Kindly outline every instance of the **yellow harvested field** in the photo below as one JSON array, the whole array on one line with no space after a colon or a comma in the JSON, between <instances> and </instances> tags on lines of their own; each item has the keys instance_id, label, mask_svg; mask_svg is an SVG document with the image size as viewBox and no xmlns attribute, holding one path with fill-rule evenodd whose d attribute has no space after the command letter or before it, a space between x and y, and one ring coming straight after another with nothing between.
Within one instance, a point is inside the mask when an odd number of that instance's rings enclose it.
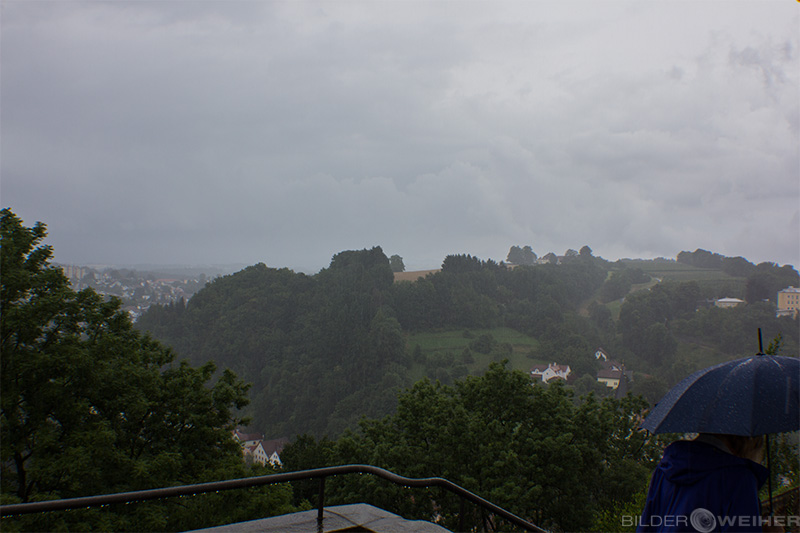
<instances>
[{"instance_id":1,"label":"yellow harvested field","mask_svg":"<svg viewBox=\"0 0 800 533\"><path fill-rule=\"evenodd\" d=\"M426 277L428 274L435 273L440 271L440 269L435 269L431 270L412 271L402 272L394 272L394 282L403 281L416 281L417 279Z\"/></svg>"}]
</instances>

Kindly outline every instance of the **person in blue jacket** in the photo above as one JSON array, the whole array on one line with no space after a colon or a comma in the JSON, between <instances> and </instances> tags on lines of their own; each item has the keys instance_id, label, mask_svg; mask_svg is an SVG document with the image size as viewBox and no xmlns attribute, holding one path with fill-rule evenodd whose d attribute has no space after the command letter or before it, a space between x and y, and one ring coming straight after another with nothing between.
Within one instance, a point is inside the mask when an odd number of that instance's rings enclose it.
<instances>
[{"instance_id":1,"label":"person in blue jacket","mask_svg":"<svg viewBox=\"0 0 800 533\"><path fill-rule=\"evenodd\" d=\"M758 491L768 477L768 470L759 463L763 460L763 437L744 437L729 435L700 434L696 439L676 441L669 445L652 477L644 509L636 532L695 532L706 533L722 531L763 531Z\"/></svg>"}]
</instances>

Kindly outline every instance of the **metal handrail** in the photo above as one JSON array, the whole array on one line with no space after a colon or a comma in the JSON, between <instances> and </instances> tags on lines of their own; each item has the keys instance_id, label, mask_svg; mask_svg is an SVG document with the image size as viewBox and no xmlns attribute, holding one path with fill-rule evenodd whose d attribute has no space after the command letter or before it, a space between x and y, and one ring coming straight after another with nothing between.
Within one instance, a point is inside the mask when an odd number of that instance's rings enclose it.
<instances>
[{"instance_id":1,"label":"metal handrail","mask_svg":"<svg viewBox=\"0 0 800 533\"><path fill-rule=\"evenodd\" d=\"M398 475L390 471L370 465L351 464L313 469L222 481L94 496L5 505L0 506L0 516L7 516L83 508L198 494L310 479L320 479L320 488L318 502L318 521L322 521L324 502L324 482L326 477L354 473L363 473L372 474L396 484L409 487L441 487L477 505L525 530L540 533L546 533L546 531L529 522L446 479L437 477L425 478L410 478Z\"/></svg>"}]
</instances>

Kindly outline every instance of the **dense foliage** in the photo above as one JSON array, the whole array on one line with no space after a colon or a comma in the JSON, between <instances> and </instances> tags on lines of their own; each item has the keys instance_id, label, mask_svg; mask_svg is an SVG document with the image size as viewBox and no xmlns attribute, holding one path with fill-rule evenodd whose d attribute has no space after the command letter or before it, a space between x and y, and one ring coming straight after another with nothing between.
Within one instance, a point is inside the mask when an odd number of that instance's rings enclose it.
<instances>
[{"instance_id":1,"label":"dense foliage","mask_svg":"<svg viewBox=\"0 0 800 533\"><path fill-rule=\"evenodd\" d=\"M303 469L338 463L372 464L409 477L444 477L536 524L555 531L590 531L596 512L612 507L646 488L652 463L659 458L660 445L635 430L646 402L629 397L620 401L608 398L598 402L592 395L578 402L564 386L531 386L529 376L494 363L482 377L470 376L449 386L422 380L401 395L396 413L379 420L363 420L359 432L348 432L336 441L303 436L283 452L287 469ZM413 517L430 520L436 517L453 530L471 530L484 525L482 515L470 507L466 522L458 527L459 500L445 492L410 491L373 478L342 478L325 491L330 503L363 501ZM297 497L313 497L311 491L305 494L298 490ZM494 521L490 529L502 526Z\"/></svg>"},{"instance_id":2,"label":"dense foliage","mask_svg":"<svg viewBox=\"0 0 800 533\"><path fill-rule=\"evenodd\" d=\"M246 476L239 447L230 435L240 409L247 404L248 387L227 369L211 384L216 368L210 361L196 369L184 361L176 362L171 351L134 329L127 314L120 310L118 300L106 301L91 289L74 292L59 268L50 265L51 248L40 244L47 231L42 223L28 229L9 209L2 210L1 264L2 268L1 326L2 334L2 408L0 412L3 503L10 503L94 495ZM41 531L57 529L146 530L182 530L235 520L289 509L289 493L284 489L258 491L236 497L240 504L224 506L233 497L216 495L182 502L165 502L127 506L116 509L44 514L4 520L3 530L30 529Z\"/></svg>"}]
</instances>

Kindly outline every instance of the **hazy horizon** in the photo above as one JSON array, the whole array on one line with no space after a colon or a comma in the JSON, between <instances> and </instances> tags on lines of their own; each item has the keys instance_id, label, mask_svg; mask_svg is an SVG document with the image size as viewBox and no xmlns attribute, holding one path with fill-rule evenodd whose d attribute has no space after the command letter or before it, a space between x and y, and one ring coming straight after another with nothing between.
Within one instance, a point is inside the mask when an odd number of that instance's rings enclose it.
<instances>
[{"instance_id":1,"label":"hazy horizon","mask_svg":"<svg viewBox=\"0 0 800 533\"><path fill-rule=\"evenodd\" d=\"M233 273L258 263L203 263L191 264L169 263L134 263L112 264L84 263L65 263L54 259L54 263L60 265L92 268L96 270L106 269L129 269L142 272L164 270L200 270L204 269L221 271L225 273ZM593 254L597 257L613 262L620 260L642 261L663 260L676 262L678 257L665 257L661 256L652 258L626 257L611 259ZM322 268L328 268L329 264L317 269L310 269L296 268L286 265L271 265L265 263L267 267L276 269L287 268L296 272L300 272L311 275L318 273ZM406 272L434 270L440 269L445 256L438 264L425 267L419 267L409 268L403 257ZM482 260L493 260L497 262L506 262L506 256L501 258L493 257L478 257ZM796 265L788 263L783 264L768 260L765 262L776 263L780 266L790 266L797 269ZM688 252L693 252L697 250L681 250ZM714 250L705 250L715 254ZM561 256L564 252L555 254ZM751 260L752 264L759 264Z\"/></svg>"}]
</instances>

